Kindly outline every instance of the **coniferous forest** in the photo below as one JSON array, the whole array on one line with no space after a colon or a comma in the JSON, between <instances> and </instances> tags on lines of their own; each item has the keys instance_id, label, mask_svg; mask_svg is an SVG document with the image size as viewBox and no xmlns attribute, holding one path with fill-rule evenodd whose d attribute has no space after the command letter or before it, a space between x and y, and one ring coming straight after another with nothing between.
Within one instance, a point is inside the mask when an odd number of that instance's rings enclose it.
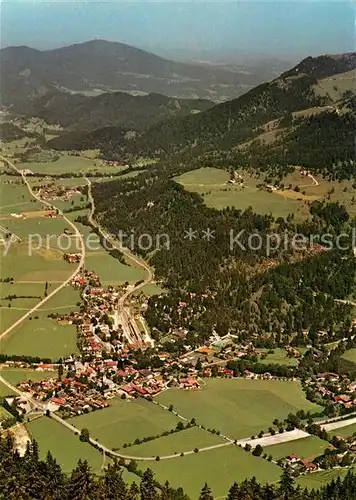
<instances>
[{"instance_id":1,"label":"coniferous forest","mask_svg":"<svg viewBox=\"0 0 356 500\"><path fill-rule=\"evenodd\" d=\"M0 438L0 500L7 500L190 500L214 500L208 484L203 485L199 497L195 499L188 497L181 488L174 489L167 483L161 485L156 482L153 472L149 469L139 475L137 483L127 484L123 478L124 468L117 462L108 465L100 477L93 475L87 462L79 460L77 465L69 475L64 474L60 466L48 451L45 461L39 458L39 449L36 440L27 446L24 456L20 457L18 453L14 452L12 439L8 436ZM308 491L296 486L289 470L285 468L277 485L261 485L253 478L238 484L234 483L226 494L226 500L354 500L356 496L356 475L349 471L343 479L338 478L320 489Z\"/></svg>"}]
</instances>

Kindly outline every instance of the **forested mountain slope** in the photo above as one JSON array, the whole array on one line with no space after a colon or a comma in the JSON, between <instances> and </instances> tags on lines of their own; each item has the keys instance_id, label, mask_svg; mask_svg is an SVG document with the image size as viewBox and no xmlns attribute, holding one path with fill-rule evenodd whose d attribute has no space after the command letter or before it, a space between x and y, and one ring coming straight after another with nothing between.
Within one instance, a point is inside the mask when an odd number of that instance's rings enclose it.
<instances>
[{"instance_id":1,"label":"forested mountain slope","mask_svg":"<svg viewBox=\"0 0 356 500\"><path fill-rule=\"evenodd\" d=\"M254 136L256 128L273 119L278 119L291 112L330 104L330 99L324 95L319 95L315 88L320 78L356 67L356 60L355 53L331 57L323 56L316 58L308 58L291 70L269 83L262 84L240 97L231 101L220 104L209 110L196 116L190 116L186 118L164 122L150 129L138 142L138 147L146 148L157 153L168 152L178 153L189 148L193 151L200 151L219 148L224 149L230 148L245 140Z\"/></svg>"},{"instance_id":2,"label":"forested mountain slope","mask_svg":"<svg viewBox=\"0 0 356 500\"><path fill-rule=\"evenodd\" d=\"M169 290L168 295L151 298L146 316L150 326L163 333L182 326L190 330L189 345L198 345L208 337L214 328L220 333L241 332L248 338L254 335L288 335L312 326L317 329L328 329L345 318L348 307L333 301L351 294L356 268L350 245L349 251L329 250L334 245L314 254L314 245L308 246L301 252L296 252L292 245L280 246L270 253L268 249L268 235L273 234L290 238L297 232L308 238L310 234L319 235L329 232L336 237L342 226L349 236L353 227L344 209L337 204L326 205L325 210L311 215L311 220L295 224L292 216L286 220L253 213L251 209L244 211L228 208L222 211L206 207L201 197L184 189L169 178L169 174L156 167L149 172L125 181L95 184L94 189L97 217L110 233L118 234L119 229L127 234L169 235L169 249L163 245L158 248L143 249L135 245L135 251L150 260L155 269L155 274ZM261 244L256 249L249 239L253 233ZM189 305L179 313L179 303L182 299ZM190 227L195 231L193 238L186 237ZM208 240L206 233L208 227L214 236ZM232 236L238 235L242 232L237 242ZM302 278L304 287L299 286ZM336 213L332 219L329 213Z\"/></svg>"},{"instance_id":3,"label":"forested mountain slope","mask_svg":"<svg viewBox=\"0 0 356 500\"><path fill-rule=\"evenodd\" d=\"M171 98L158 94L151 94L143 96L133 96L122 92L108 93L93 97L87 97L83 95L54 91L43 96L12 107L12 111L28 117L38 117L50 124L58 124L67 130L88 131L104 127L113 126L142 131L164 120L171 118L184 116L206 110L213 106L212 102L199 99L179 99Z\"/></svg>"}]
</instances>

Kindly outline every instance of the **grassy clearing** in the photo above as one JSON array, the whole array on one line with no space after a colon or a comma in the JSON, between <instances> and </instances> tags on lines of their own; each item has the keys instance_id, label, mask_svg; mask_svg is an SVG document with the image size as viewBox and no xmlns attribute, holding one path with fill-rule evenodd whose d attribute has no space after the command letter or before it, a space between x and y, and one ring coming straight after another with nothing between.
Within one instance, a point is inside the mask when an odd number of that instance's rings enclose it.
<instances>
[{"instance_id":1,"label":"grassy clearing","mask_svg":"<svg viewBox=\"0 0 356 500\"><path fill-rule=\"evenodd\" d=\"M353 348L346 351L345 352L342 357L343 358L353 363L356 363L356 348Z\"/></svg>"},{"instance_id":2,"label":"grassy clearing","mask_svg":"<svg viewBox=\"0 0 356 500\"><path fill-rule=\"evenodd\" d=\"M145 295L149 297L154 295L158 295L163 294L167 292L161 285L154 283L150 283L152 284L145 285L138 293L142 292Z\"/></svg>"},{"instance_id":3,"label":"grassy clearing","mask_svg":"<svg viewBox=\"0 0 356 500\"><path fill-rule=\"evenodd\" d=\"M296 480L297 485L299 485L303 488L314 489L318 489L322 486L327 484L339 477L343 478L347 473L350 469L346 468L340 468L338 469L333 469L324 471L320 471L302 476L298 477ZM351 468L352 471L355 472L354 468Z\"/></svg>"},{"instance_id":4,"label":"grassy clearing","mask_svg":"<svg viewBox=\"0 0 356 500\"><path fill-rule=\"evenodd\" d=\"M196 427L193 427L177 433L138 445L128 448L130 455L141 457L151 457L178 454L189 451L222 443L224 443L223 439L217 435L213 435L203 430Z\"/></svg>"},{"instance_id":5,"label":"grassy clearing","mask_svg":"<svg viewBox=\"0 0 356 500\"><path fill-rule=\"evenodd\" d=\"M7 386L0 382L0 397L4 397L12 395L16 394L13 391L7 387Z\"/></svg>"},{"instance_id":6,"label":"grassy clearing","mask_svg":"<svg viewBox=\"0 0 356 500\"><path fill-rule=\"evenodd\" d=\"M294 454L303 459L306 458L310 460L323 453L325 449L329 446L327 442L320 439L314 436L309 437L305 438L265 447L264 448L264 452L271 455L276 460L283 458L289 455Z\"/></svg>"},{"instance_id":7,"label":"grassy clearing","mask_svg":"<svg viewBox=\"0 0 356 500\"><path fill-rule=\"evenodd\" d=\"M328 432L333 435L345 437L349 437L353 436L356 432L356 424L354 424L346 425L346 421L344 426Z\"/></svg>"},{"instance_id":8,"label":"grassy clearing","mask_svg":"<svg viewBox=\"0 0 356 500\"><path fill-rule=\"evenodd\" d=\"M309 213L309 203L315 200L323 200L328 198L332 201L339 201L345 205L351 215L356 214L356 204L354 200L354 191L352 187L353 181L331 182L321 178L317 178L318 186L311 178L302 175L299 169L288 175L283 179L284 189L270 193L257 187L263 180L251 176L245 171L239 172L244 182L243 186L233 185L227 183L229 177L228 172L212 168L201 168L179 176L175 180L184 186L187 190L196 192L201 195L208 206L219 209L231 206L244 210L251 206L257 213L271 213L276 217L285 217L292 212L297 220L305 219ZM294 191L295 186L299 186L299 192Z\"/></svg>"},{"instance_id":9,"label":"grassy clearing","mask_svg":"<svg viewBox=\"0 0 356 500\"><path fill-rule=\"evenodd\" d=\"M185 189L196 192L202 195L207 206L219 209L223 209L229 206L244 210L251 206L257 213L271 213L276 216L286 217L290 213L299 214L302 218L303 204L296 200L288 199L275 193L271 193L257 188L257 184L261 181L254 178L244 171L240 171L244 181L244 186L233 185L228 184L229 174L223 170L212 168L201 168L179 176L175 180L184 186Z\"/></svg>"},{"instance_id":10,"label":"grassy clearing","mask_svg":"<svg viewBox=\"0 0 356 500\"><path fill-rule=\"evenodd\" d=\"M260 359L259 362L263 364L267 364L272 363L291 366L296 366L298 363L297 359L295 358L288 357L286 352L285 349L280 348L277 348L273 349L273 354L268 354L266 358L264 359ZM262 353L264 352L268 352L268 349L259 349Z\"/></svg>"},{"instance_id":11,"label":"grassy clearing","mask_svg":"<svg viewBox=\"0 0 356 500\"><path fill-rule=\"evenodd\" d=\"M41 174L56 174L61 173L65 174L72 173L80 173L97 172L99 177L101 172L117 172L122 170L126 167L110 167L102 166L100 160L93 158L87 158L83 156L72 156L67 153L62 153L58 160L55 161L47 156L42 155L41 159L48 160L50 161L36 161L25 163L17 163L18 168L31 170L33 172Z\"/></svg>"},{"instance_id":12,"label":"grassy clearing","mask_svg":"<svg viewBox=\"0 0 356 500\"><path fill-rule=\"evenodd\" d=\"M109 447L122 448L124 443L133 443L136 438L141 439L145 437L157 435L176 426L178 419L171 413L162 409L158 406L141 399L133 401L123 401L119 398L115 398L110 401L110 407L108 408L70 419L69 421L78 428L88 428L93 438L97 438L101 442ZM128 455L133 454L134 447L130 447L126 450Z\"/></svg>"},{"instance_id":13,"label":"grassy clearing","mask_svg":"<svg viewBox=\"0 0 356 500\"><path fill-rule=\"evenodd\" d=\"M26 424L26 427L32 437L39 443L41 458L45 459L48 449L53 455L62 467L64 472L69 473L76 465L79 459L86 459L94 472L98 474L101 472L102 458L101 454L87 443L83 443L79 440L79 436L76 436L63 426L47 417L43 417Z\"/></svg>"},{"instance_id":14,"label":"grassy clearing","mask_svg":"<svg viewBox=\"0 0 356 500\"><path fill-rule=\"evenodd\" d=\"M58 237L63 234L64 230L69 227L65 220L60 216L52 219L45 217L39 212L38 217L34 217L25 219L18 219L8 216L6 220L2 219L1 224L11 232L18 235L22 239L25 241L29 240L29 235L36 235L32 237L32 241L38 241L37 235L41 236L45 241L49 240L51 246L55 246Z\"/></svg>"},{"instance_id":15,"label":"grassy clearing","mask_svg":"<svg viewBox=\"0 0 356 500\"><path fill-rule=\"evenodd\" d=\"M146 274L144 270L140 268L128 266L123 264L117 259L111 256L104 250L100 251L87 252L85 265L88 270L92 270L101 277L102 282L111 283L123 283L126 281L133 283L145 278Z\"/></svg>"},{"instance_id":16,"label":"grassy clearing","mask_svg":"<svg viewBox=\"0 0 356 500\"><path fill-rule=\"evenodd\" d=\"M226 184L229 179L229 175L227 171L219 169L213 168L207 167L209 168L202 168L185 173L175 179L178 182L184 186L185 188L194 187L222 186Z\"/></svg>"},{"instance_id":17,"label":"grassy clearing","mask_svg":"<svg viewBox=\"0 0 356 500\"><path fill-rule=\"evenodd\" d=\"M262 483L278 481L282 470L274 464L263 459L254 457L251 453L248 453L238 447L232 446L222 448L176 458L169 460L162 460L158 462L154 462L149 466L155 471L156 479L162 483L166 480L174 487L183 487L184 491L192 498L198 498L200 491L206 481L212 489L214 498L225 498L226 493L235 480L238 482L256 475L257 481Z\"/></svg>"},{"instance_id":18,"label":"grassy clearing","mask_svg":"<svg viewBox=\"0 0 356 500\"><path fill-rule=\"evenodd\" d=\"M64 357L77 352L76 339L76 329L74 325L60 325L58 322L47 317L48 311L38 312L33 316L38 316L38 319L27 319L2 340L1 345L1 353L10 354L37 356L44 358L49 358L55 361L60 357Z\"/></svg>"},{"instance_id":19,"label":"grassy clearing","mask_svg":"<svg viewBox=\"0 0 356 500\"><path fill-rule=\"evenodd\" d=\"M76 266L75 264L69 264L63 260L61 251L50 249L43 247L36 250L34 245L33 247L27 243L23 242L21 243L14 243L9 249L6 255L0 252L0 268L4 276L13 276L16 282L47 282L63 281L71 275Z\"/></svg>"},{"instance_id":20,"label":"grassy clearing","mask_svg":"<svg viewBox=\"0 0 356 500\"><path fill-rule=\"evenodd\" d=\"M15 213L22 212L27 207L30 211L40 207L39 203L32 199L25 185L21 182L19 177L4 175L0 175L0 215L11 213Z\"/></svg>"},{"instance_id":21,"label":"grassy clearing","mask_svg":"<svg viewBox=\"0 0 356 500\"><path fill-rule=\"evenodd\" d=\"M275 418L284 419L290 412L294 413L299 409L315 411L319 407L306 400L299 383L275 380L268 381L262 380L224 379L208 379L206 387L197 391L184 391L177 389L168 390L157 397L157 401L167 406L172 404L177 412L189 419L195 418L198 424L202 424L207 428L215 429L233 439L238 438L244 438L258 433L262 430L267 430Z\"/></svg>"},{"instance_id":22,"label":"grassy clearing","mask_svg":"<svg viewBox=\"0 0 356 500\"><path fill-rule=\"evenodd\" d=\"M67 286L60 291L51 299L41 306L39 310L50 312L57 312L61 314L72 311L77 310L78 308L77 304L81 299L79 291L69 286Z\"/></svg>"},{"instance_id":23,"label":"grassy clearing","mask_svg":"<svg viewBox=\"0 0 356 500\"><path fill-rule=\"evenodd\" d=\"M0 283L0 306L1 312L8 312L8 310L13 311L21 311L25 312L30 309L40 301L44 296L44 284L33 284L35 283L25 284L21 283L19 284L15 282L14 284L4 283ZM9 296L17 296L10 300Z\"/></svg>"}]
</instances>

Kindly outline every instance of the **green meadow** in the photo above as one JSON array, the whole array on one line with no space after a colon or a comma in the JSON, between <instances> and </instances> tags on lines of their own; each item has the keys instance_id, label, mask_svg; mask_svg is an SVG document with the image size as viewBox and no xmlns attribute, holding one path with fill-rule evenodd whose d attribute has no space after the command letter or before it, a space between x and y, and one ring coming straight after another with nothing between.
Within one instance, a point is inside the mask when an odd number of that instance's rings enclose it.
<instances>
[{"instance_id":1,"label":"green meadow","mask_svg":"<svg viewBox=\"0 0 356 500\"><path fill-rule=\"evenodd\" d=\"M258 434L261 430L266 431L275 418L283 419L290 413L294 413L299 409L315 411L319 408L316 404L311 403L306 399L299 383L295 382L276 380L213 379L206 379L206 386L196 391L186 391L178 389L171 389L162 393L154 399L166 406L173 405L175 410L181 415L189 419L195 418L197 423L211 429L215 429L232 439L249 437Z\"/></svg>"},{"instance_id":2,"label":"green meadow","mask_svg":"<svg viewBox=\"0 0 356 500\"><path fill-rule=\"evenodd\" d=\"M142 457L147 457L166 456L176 454L180 454L188 451L192 451L196 448L199 449L227 442L222 438L197 427L192 427L179 432L178 432L144 443L127 448L128 453L133 456Z\"/></svg>"},{"instance_id":3,"label":"green meadow","mask_svg":"<svg viewBox=\"0 0 356 500\"><path fill-rule=\"evenodd\" d=\"M37 311L33 315L32 319L27 318L3 339L0 345L2 353L12 355L19 355L38 356L42 358L49 358L53 361L77 352L76 339L76 327L73 325L65 325L59 324L56 320L47 318L49 311Z\"/></svg>"},{"instance_id":4,"label":"green meadow","mask_svg":"<svg viewBox=\"0 0 356 500\"><path fill-rule=\"evenodd\" d=\"M331 447L326 441L320 439L315 436L311 436L305 438L274 445L264 447L264 453L270 454L276 460L283 458L289 455L294 454L302 459L306 458L311 460L317 456L322 454L326 448Z\"/></svg>"},{"instance_id":5,"label":"green meadow","mask_svg":"<svg viewBox=\"0 0 356 500\"><path fill-rule=\"evenodd\" d=\"M111 448L120 448L122 453L128 455L135 455L133 447L123 448L124 443L131 444L137 439L142 439L149 436L155 436L175 427L179 420L171 412L165 411L158 406L141 398L133 401L125 400L119 398L115 398L110 401L110 407L83 415L69 419L69 422L79 429L88 428L92 437L96 439Z\"/></svg>"}]
</instances>

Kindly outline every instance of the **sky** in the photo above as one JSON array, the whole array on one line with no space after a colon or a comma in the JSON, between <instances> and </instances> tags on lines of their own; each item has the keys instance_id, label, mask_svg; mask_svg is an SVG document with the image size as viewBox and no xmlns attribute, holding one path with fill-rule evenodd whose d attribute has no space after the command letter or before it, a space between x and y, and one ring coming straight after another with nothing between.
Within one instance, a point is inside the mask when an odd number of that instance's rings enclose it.
<instances>
[{"instance_id":1,"label":"sky","mask_svg":"<svg viewBox=\"0 0 356 500\"><path fill-rule=\"evenodd\" d=\"M57 47L85 41L97 38L123 42L158 53L176 52L188 57L194 53L251 53L273 55L302 55L345 52L355 50L355 4L350 0L332 2L327 0L313 1L262 0L258 1L212 1L196 0L174 1L162 0L154 2L143 0L136 2L128 0L94 1L89 0L73 1L13 0L1 1L1 46L16 45L26 45L41 49Z\"/></svg>"}]
</instances>

